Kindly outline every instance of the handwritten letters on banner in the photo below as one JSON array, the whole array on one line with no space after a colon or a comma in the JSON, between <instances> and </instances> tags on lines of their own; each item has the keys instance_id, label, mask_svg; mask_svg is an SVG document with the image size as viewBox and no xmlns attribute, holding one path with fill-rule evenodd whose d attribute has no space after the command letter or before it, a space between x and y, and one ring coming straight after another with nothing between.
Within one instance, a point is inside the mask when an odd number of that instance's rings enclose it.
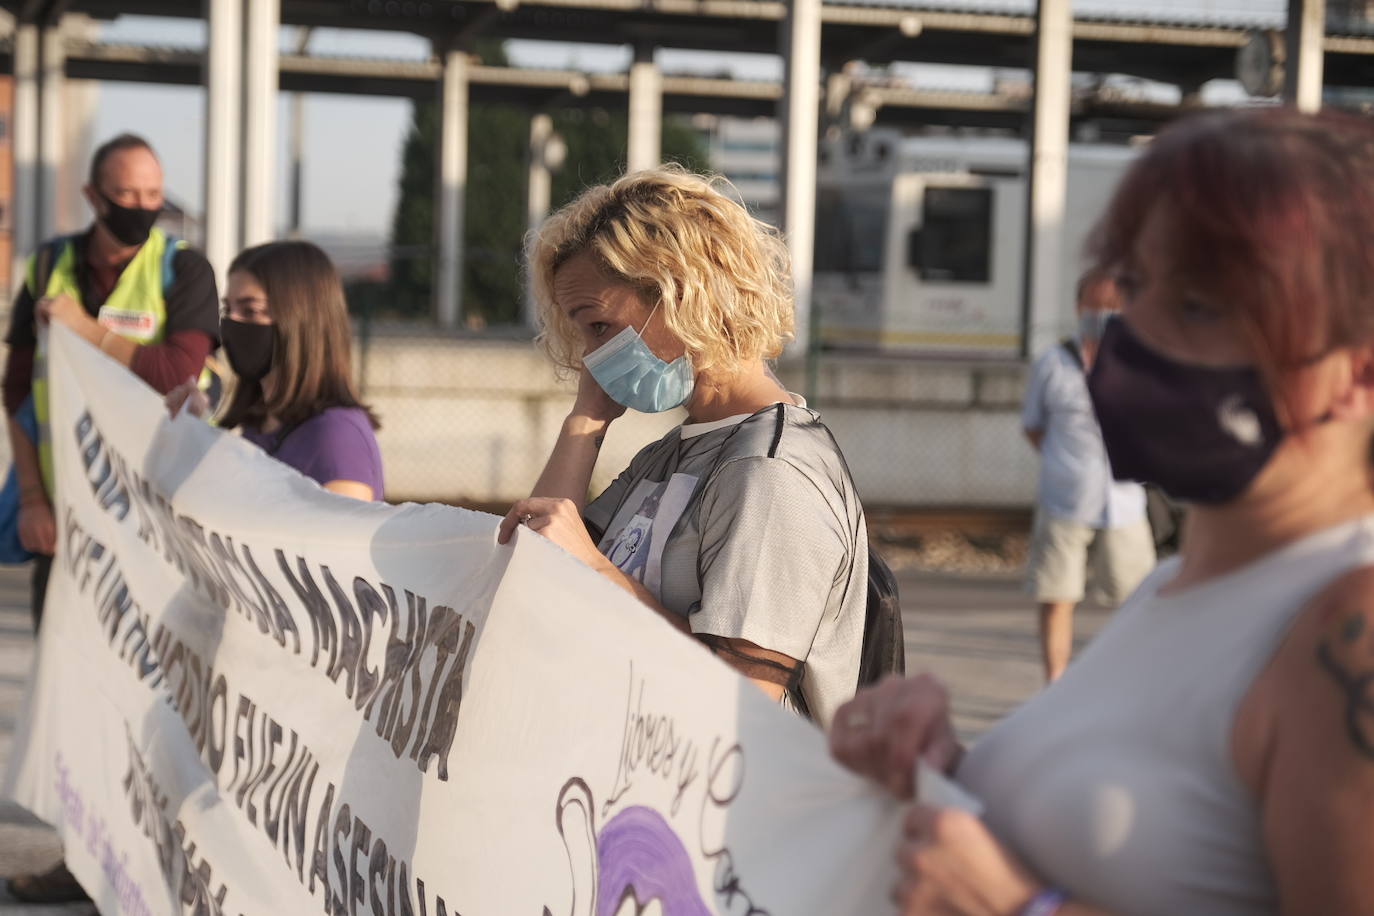
<instances>
[{"instance_id":1,"label":"handwritten letters on banner","mask_svg":"<svg viewBox=\"0 0 1374 916\"><path fill-rule=\"evenodd\" d=\"M830 762L818 731L781 711L722 664L609 583L533 533L521 529L512 548L495 544L495 517L441 506L366 504L331 495L243 441L190 417L168 420L160 400L124 369L57 327L49 356L60 534L35 672L7 780L7 793L60 829L69 865L105 914L335 914L383 916L575 916L880 913L885 910L898 812L893 802Z\"/></svg>"}]
</instances>

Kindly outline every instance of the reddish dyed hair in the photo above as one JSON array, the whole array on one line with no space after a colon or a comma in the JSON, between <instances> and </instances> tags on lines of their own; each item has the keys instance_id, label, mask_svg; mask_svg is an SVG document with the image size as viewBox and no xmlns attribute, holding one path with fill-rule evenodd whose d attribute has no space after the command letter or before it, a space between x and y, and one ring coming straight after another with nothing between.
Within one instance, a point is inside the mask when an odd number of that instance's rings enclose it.
<instances>
[{"instance_id":1,"label":"reddish dyed hair","mask_svg":"<svg viewBox=\"0 0 1374 916\"><path fill-rule=\"evenodd\" d=\"M1252 338L1260 364L1277 394L1289 372L1332 348L1374 342L1374 121L1334 111L1306 115L1287 108L1252 108L1202 114L1180 120L1159 135L1123 179L1109 207L1090 238L1089 253L1100 267L1117 270L1127 263L1148 216L1161 204L1172 211L1173 262L1188 286L1234 312Z\"/></svg>"}]
</instances>

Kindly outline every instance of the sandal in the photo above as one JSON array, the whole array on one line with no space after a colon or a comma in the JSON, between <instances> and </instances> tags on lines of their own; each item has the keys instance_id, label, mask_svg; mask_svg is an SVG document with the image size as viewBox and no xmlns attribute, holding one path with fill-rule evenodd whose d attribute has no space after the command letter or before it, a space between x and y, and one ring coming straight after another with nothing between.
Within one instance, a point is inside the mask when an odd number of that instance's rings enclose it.
<instances>
[{"instance_id":1,"label":"sandal","mask_svg":"<svg viewBox=\"0 0 1374 916\"><path fill-rule=\"evenodd\" d=\"M12 877L7 882L10 895L19 901L34 903L60 903L85 901L90 899L78 881L66 867L64 862L60 862L44 873Z\"/></svg>"}]
</instances>

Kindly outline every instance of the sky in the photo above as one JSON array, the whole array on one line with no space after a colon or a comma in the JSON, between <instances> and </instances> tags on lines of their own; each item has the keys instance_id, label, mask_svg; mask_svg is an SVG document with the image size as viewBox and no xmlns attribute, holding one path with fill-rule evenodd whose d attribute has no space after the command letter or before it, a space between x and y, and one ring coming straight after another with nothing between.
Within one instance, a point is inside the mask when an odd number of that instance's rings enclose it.
<instances>
[{"instance_id":1,"label":"sky","mask_svg":"<svg viewBox=\"0 0 1374 916\"><path fill-rule=\"evenodd\" d=\"M304 97L304 148L303 229L308 232L385 235L389 229L399 175L400 152L410 120L411 103L404 99L316 94ZM146 137L158 151L165 167L167 193L192 211L199 212L202 205L204 122L203 90L199 87L159 86L111 81L100 84L94 127L95 142L128 129ZM363 34L317 29L309 46L314 54L423 59L428 54L426 43L417 37L387 33ZM101 28L102 41L189 47L204 46L205 36L203 22L123 17ZM279 96L278 227L286 224L289 93ZM283 43L294 44L293 30L283 29Z\"/></svg>"},{"instance_id":2,"label":"sky","mask_svg":"<svg viewBox=\"0 0 1374 916\"><path fill-rule=\"evenodd\" d=\"M316 94L304 98L304 146L303 231L385 237L389 230L399 176L400 153L409 124L412 103L404 99ZM201 211L203 162L203 93L199 87L169 87L105 81L99 85L94 130L96 142L127 129L146 136L163 158L169 195L194 212ZM1078 15L1123 15L1149 8L1150 16L1191 23L1210 22L1280 24L1285 0L1146 0L1073 0ZM529 41L508 43L508 56L516 65L622 72L630 62L629 48ZM430 54L427 42L414 35L317 29L310 40L311 54L423 60ZM180 47L204 47L204 22L127 16L101 26L100 40ZM723 62L736 78L774 80L781 78L781 59L770 55L733 55L660 49L656 60L668 72L719 72ZM988 91L993 74L978 68L931 67L907 64L894 68L926 86ZM288 94L280 95L278 227L286 224ZM961 6L982 11L1026 12L1034 8L1034 0L911 0L913 5ZM294 29L282 29L283 49L294 47Z\"/></svg>"}]
</instances>

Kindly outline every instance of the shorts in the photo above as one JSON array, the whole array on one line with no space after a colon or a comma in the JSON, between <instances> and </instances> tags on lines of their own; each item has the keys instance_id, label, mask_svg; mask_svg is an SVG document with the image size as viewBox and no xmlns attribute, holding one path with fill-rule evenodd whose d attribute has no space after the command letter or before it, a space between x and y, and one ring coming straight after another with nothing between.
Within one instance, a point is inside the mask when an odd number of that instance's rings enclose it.
<instances>
[{"instance_id":1,"label":"shorts","mask_svg":"<svg viewBox=\"0 0 1374 916\"><path fill-rule=\"evenodd\" d=\"M1026 589L1039 602L1082 601L1090 583L1093 587L1094 597L1110 605L1119 605L1154 567L1156 558L1152 533L1147 519L1117 528L1097 529L1079 522L1051 517L1036 511L1028 562Z\"/></svg>"}]
</instances>

